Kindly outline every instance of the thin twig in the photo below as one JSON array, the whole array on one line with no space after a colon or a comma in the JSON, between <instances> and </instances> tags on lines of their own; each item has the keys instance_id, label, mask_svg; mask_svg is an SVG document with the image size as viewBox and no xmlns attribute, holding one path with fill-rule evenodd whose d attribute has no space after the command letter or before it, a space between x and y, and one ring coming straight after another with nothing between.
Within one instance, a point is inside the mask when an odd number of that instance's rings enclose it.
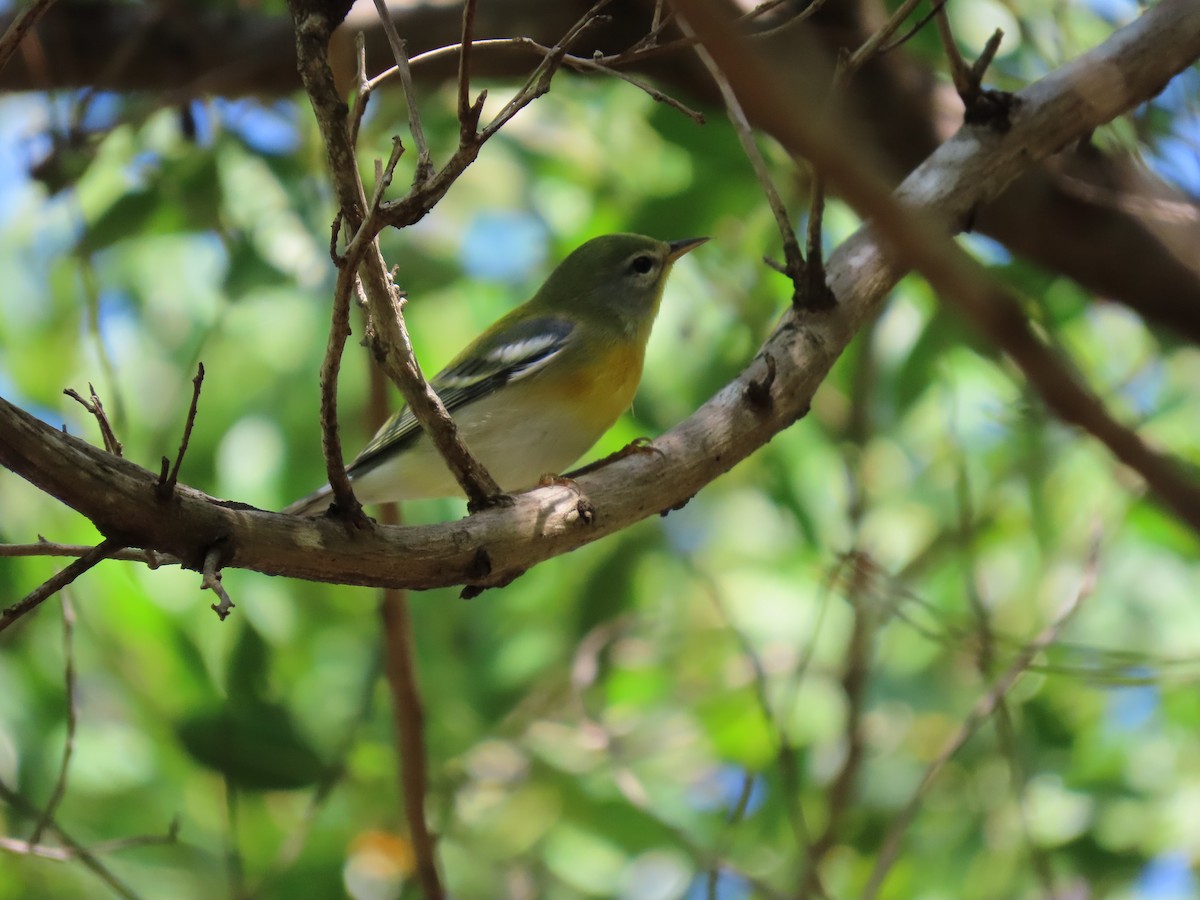
<instances>
[{"instance_id":1,"label":"thin twig","mask_svg":"<svg viewBox=\"0 0 1200 900\"><path fill-rule=\"evenodd\" d=\"M646 81L615 67L612 62L616 57L595 59L564 53L561 58L562 67L582 72L598 72L623 80L648 94L651 98L680 112L699 124L703 124L705 120L703 114L662 91ZM528 37L522 37L475 40L471 43L474 50L525 49L546 58L557 51L553 48L547 47ZM463 43L454 43L430 50L409 59L410 68L461 54ZM379 73L364 84L360 94L369 94L386 82L399 76L398 68L392 67Z\"/></svg>"},{"instance_id":2,"label":"thin twig","mask_svg":"<svg viewBox=\"0 0 1200 900\"><path fill-rule=\"evenodd\" d=\"M42 539L38 543L28 544L0 544L0 557L84 557L94 550L94 546L53 543ZM175 557L149 550L131 549L123 549L109 555L109 559L137 562L145 564L153 570L161 565L179 565L180 561Z\"/></svg>"},{"instance_id":3,"label":"thin twig","mask_svg":"<svg viewBox=\"0 0 1200 900\"><path fill-rule=\"evenodd\" d=\"M735 92L724 73L704 46L698 42L694 50L717 86L736 134L774 217L783 245L787 274L793 283L793 300L798 303L802 296L805 274L805 262L787 211L770 175L763 157L754 137L753 132ZM695 37L690 25L680 16L679 25L685 36Z\"/></svg>"},{"instance_id":4,"label":"thin twig","mask_svg":"<svg viewBox=\"0 0 1200 900\"><path fill-rule=\"evenodd\" d=\"M65 567L21 600L0 612L0 631L4 631L16 621L97 564L122 548L120 543L110 538L106 538L88 552Z\"/></svg>"},{"instance_id":5,"label":"thin twig","mask_svg":"<svg viewBox=\"0 0 1200 900\"><path fill-rule=\"evenodd\" d=\"M903 23L922 0L904 0L883 25L864 41L846 60L845 64L847 73L853 73L879 52L884 44Z\"/></svg>"},{"instance_id":6,"label":"thin twig","mask_svg":"<svg viewBox=\"0 0 1200 900\"><path fill-rule=\"evenodd\" d=\"M946 57L955 88L967 109L967 115L970 119L972 108L981 100L983 76L997 53L1003 38L1003 31L997 28L989 38L975 63L968 65L958 49L944 5L943 0L935 8L938 34Z\"/></svg>"},{"instance_id":7,"label":"thin twig","mask_svg":"<svg viewBox=\"0 0 1200 900\"><path fill-rule=\"evenodd\" d=\"M224 548L219 544L215 544L210 548L205 557L202 576L201 590L211 590L219 597L219 603L212 604L211 608L218 616L220 620L224 621L235 607L228 593L223 586L220 568L220 563Z\"/></svg>"},{"instance_id":8,"label":"thin twig","mask_svg":"<svg viewBox=\"0 0 1200 900\"><path fill-rule=\"evenodd\" d=\"M360 527L366 527L367 521L354 494L344 461L338 419L338 380L346 341L351 333L350 318L351 293L358 278L358 268L366 249L360 242L357 247L348 248L343 263L338 269L333 298L330 328L320 372L320 420L323 452L327 479L333 494L333 503L339 513L348 521Z\"/></svg>"},{"instance_id":9,"label":"thin twig","mask_svg":"<svg viewBox=\"0 0 1200 900\"><path fill-rule=\"evenodd\" d=\"M597 72L611 76L626 82L644 92L654 100L672 108L686 116L697 124L702 125L706 122L703 113L691 108L672 96L668 95L649 83L636 76L588 58L568 54L563 56L562 65L576 71ZM549 54L551 50L525 38L518 38L522 45L529 46L544 54Z\"/></svg>"},{"instance_id":10,"label":"thin twig","mask_svg":"<svg viewBox=\"0 0 1200 900\"><path fill-rule=\"evenodd\" d=\"M902 35L888 42L878 49L878 55L882 56L893 51L906 43L922 30L936 14L940 10L944 8L946 0L935 0L930 10L924 14Z\"/></svg>"},{"instance_id":11,"label":"thin twig","mask_svg":"<svg viewBox=\"0 0 1200 900\"><path fill-rule=\"evenodd\" d=\"M193 391L178 452L170 473L165 479L161 479L158 488L158 496L160 500L166 500L172 495L177 484L179 471L190 440L197 413L198 402L205 373L203 362L199 362L197 368L197 373L193 379Z\"/></svg>"},{"instance_id":12,"label":"thin twig","mask_svg":"<svg viewBox=\"0 0 1200 900\"><path fill-rule=\"evenodd\" d=\"M329 18L310 15L299 0L289 0L289 8L295 21L299 70L322 135L330 163L332 181L345 225L354 235L346 256L361 244L362 262L357 268L368 303L367 339L372 352L401 391L412 412L428 434L475 508L489 505L502 496L499 487L467 449L445 407L426 382L417 363L402 315L401 301L379 251L375 236L389 225L402 226L423 217L478 154L478 141L459 149L445 167L430 178L413 186L398 217L382 214L392 203L369 209L346 121L347 111L333 81L327 58L331 26ZM407 222L396 221L411 216Z\"/></svg>"},{"instance_id":13,"label":"thin twig","mask_svg":"<svg viewBox=\"0 0 1200 900\"><path fill-rule=\"evenodd\" d=\"M386 651L385 670L392 702L400 780L404 802L404 810L414 854L417 877L426 900L441 900L445 896L437 866L434 839L427 820L425 808L428 786L424 739L424 717L417 675L411 620L406 591L385 589L380 607Z\"/></svg>"},{"instance_id":14,"label":"thin twig","mask_svg":"<svg viewBox=\"0 0 1200 900\"><path fill-rule=\"evenodd\" d=\"M797 26L820 11L828 0L813 0L809 4L783 22L766 29L754 32L750 36L755 39L771 37L781 34ZM773 0L762 4L755 10L745 16L742 20L747 20L759 14L759 10L779 5Z\"/></svg>"},{"instance_id":15,"label":"thin twig","mask_svg":"<svg viewBox=\"0 0 1200 900\"><path fill-rule=\"evenodd\" d=\"M959 96L965 99L972 91L972 85L970 75L970 68L957 47L951 28L948 15L945 9L944 2L935 3L935 20L939 37L942 44L952 79ZM973 86L977 90L978 84Z\"/></svg>"},{"instance_id":16,"label":"thin twig","mask_svg":"<svg viewBox=\"0 0 1200 900\"><path fill-rule=\"evenodd\" d=\"M598 0L593 5L544 56L522 87L495 116L481 134L481 139L485 140L492 136L528 104L548 91L551 79L561 64L569 48L597 19L600 13L612 0Z\"/></svg>"},{"instance_id":17,"label":"thin twig","mask_svg":"<svg viewBox=\"0 0 1200 900\"><path fill-rule=\"evenodd\" d=\"M55 0L33 0L16 15L8 28L0 39L0 72L5 68L13 55L31 29L33 29L53 4Z\"/></svg>"},{"instance_id":18,"label":"thin twig","mask_svg":"<svg viewBox=\"0 0 1200 900\"><path fill-rule=\"evenodd\" d=\"M74 621L75 616L68 592L65 588L60 593L62 619L66 713L66 732L59 770L51 795L28 840L28 845L37 845L53 817L66 791L69 766L74 747L77 722L77 706L73 635Z\"/></svg>"},{"instance_id":19,"label":"thin twig","mask_svg":"<svg viewBox=\"0 0 1200 900\"><path fill-rule=\"evenodd\" d=\"M1100 543L1098 534L1093 540L1079 585L1048 626L1018 654L1016 658L986 693L979 699L962 725L943 745L938 754L928 766L920 783L907 803L892 822L862 895L862 900L874 900L898 854L904 834L929 792L933 783L946 765L976 731L993 713L1015 683L1029 668L1034 658L1051 644L1094 589L1097 576Z\"/></svg>"},{"instance_id":20,"label":"thin twig","mask_svg":"<svg viewBox=\"0 0 1200 900\"><path fill-rule=\"evenodd\" d=\"M117 438L105 411L102 403L91 382L88 383L90 399L86 400L75 390L69 388L64 390L64 394L76 400L84 409L95 417L100 428L105 450L119 457L123 454L123 445Z\"/></svg>"},{"instance_id":21,"label":"thin twig","mask_svg":"<svg viewBox=\"0 0 1200 900\"><path fill-rule=\"evenodd\" d=\"M1004 34L1002 29L997 28L989 38L976 61L972 64L970 72L971 83L978 88L981 84L983 76L993 60L1000 47Z\"/></svg>"},{"instance_id":22,"label":"thin twig","mask_svg":"<svg viewBox=\"0 0 1200 900\"><path fill-rule=\"evenodd\" d=\"M473 106L470 99L470 57L473 44L473 33L477 4L477 0L465 0L463 12L458 71L458 94L457 113L460 126L460 142L475 140L480 113L482 109L482 94L479 103Z\"/></svg>"},{"instance_id":23,"label":"thin twig","mask_svg":"<svg viewBox=\"0 0 1200 900\"><path fill-rule=\"evenodd\" d=\"M438 870L434 837L427 818L428 775L424 731L424 719L410 609L407 592L400 590L383 590L379 609L383 636L383 669L391 699L395 734L395 749L399 783L415 861L417 877L426 900L443 900L445 893ZM386 421L389 414L385 373L373 366L370 376L369 424L373 432ZM380 506L379 515L382 523L394 525L402 523L398 504L391 503Z\"/></svg>"},{"instance_id":24,"label":"thin twig","mask_svg":"<svg viewBox=\"0 0 1200 900\"><path fill-rule=\"evenodd\" d=\"M141 900L140 896L101 862L94 850L85 846L66 833L60 825L52 819L48 823L47 827L63 845L63 852L71 854L65 859L76 860L100 879L115 893L126 900ZM0 779L0 799L19 812L25 815L36 816L37 812L29 801ZM0 839L0 849L10 853L43 856L39 849L52 850L52 848L31 847L27 841L15 841L11 839Z\"/></svg>"},{"instance_id":25,"label":"thin twig","mask_svg":"<svg viewBox=\"0 0 1200 900\"><path fill-rule=\"evenodd\" d=\"M27 855L62 862L68 862L81 859L80 848L69 846L50 846L13 838L0 837L0 850L16 855ZM170 824L167 835L140 835L96 843L87 849L92 854L106 854L149 846L159 846L177 843L179 826L178 819Z\"/></svg>"},{"instance_id":26,"label":"thin twig","mask_svg":"<svg viewBox=\"0 0 1200 900\"><path fill-rule=\"evenodd\" d=\"M365 35L361 30L355 33L356 68L357 76L357 88L354 105L351 113L349 129L349 141L351 148L357 148L358 138L363 118L372 92L371 81L368 77L366 63L366 44ZM340 226L341 219L340 214L335 220L335 232L333 246L336 247L336 226ZM336 253L331 253L336 262Z\"/></svg>"},{"instance_id":27,"label":"thin twig","mask_svg":"<svg viewBox=\"0 0 1200 900\"><path fill-rule=\"evenodd\" d=\"M1104 443L1116 458L1142 476L1161 503L1200 532L1200 486L1175 457L1149 447L1137 433L1119 423L1069 366L1037 338L1013 296L993 281L965 251L945 236L945 224L938 225L912 212L911 204L928 186L911 180L896 194L862 158L815 115L796 115L796 108L810 112L811 104L783 95L762 63L728 27L728 21L697 0L672 0L688 14L689 21L752 114L794 153L801 153L828 177L830 184L859 214L871 219L870 228L882 238L896 266L916 267L929 281L944 302L959 309L975 327L1009 355L1051 409L1066 422L1087 431ZM1172 7L1173 12L1188 10L1184 5Z\"/></svg>"},{"instance_id":28,"label":"thin twig","mask_svg":"<svg viewBox=\"0 0 1200 900\"><path fill-rule=\"evenodd\" d=\"M429 145L423 130L404 41L399 37L385 0L374 0L381 24L386 35L394 57L405 97L408 114L408 124L418 151L418 156L413 181L414 186L429 180L434 170Z\"/></svg>"}]
</instances>

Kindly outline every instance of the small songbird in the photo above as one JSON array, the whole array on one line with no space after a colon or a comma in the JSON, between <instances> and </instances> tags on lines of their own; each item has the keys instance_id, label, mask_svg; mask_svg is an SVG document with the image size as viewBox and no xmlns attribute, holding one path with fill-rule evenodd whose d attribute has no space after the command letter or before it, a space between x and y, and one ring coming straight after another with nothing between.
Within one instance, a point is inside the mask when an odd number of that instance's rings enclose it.
<instances>
[{"instance_id":1,"label":"small songbird","mask_svg":"<svg viewBox=\"0 0 1200 900\"><path fill-rule=\"evenodd\" d=\"M430 381L455 421L466 444L504 491L516 492L534 486L543 475L559 475L599 439L631 403L642 373L645 350L668 274L676 260L708 239L702 238L665 242L637 234L613 234L592 239L575 250L556 268L532 299L497 321ZM410 410L404 407L391 417L347 468L357 498L367 504L422 498L461 496L460 487ZM284 513L315 516L328 508L332 493L327 486L285 508Z\"/></svg>"}]
</instances>

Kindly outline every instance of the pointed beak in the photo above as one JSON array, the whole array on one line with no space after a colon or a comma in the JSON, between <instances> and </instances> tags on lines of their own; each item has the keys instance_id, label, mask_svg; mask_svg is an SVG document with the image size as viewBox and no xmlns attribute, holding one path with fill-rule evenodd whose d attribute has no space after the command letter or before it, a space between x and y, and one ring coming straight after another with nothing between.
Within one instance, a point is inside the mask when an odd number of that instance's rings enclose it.
<instances>
[{"instance_id":1,"label":"pointed beak","mask_svg":"<svg viewBox=\"0 0 1200 900\"><path fill-rule=\"evenodd\" d=\"M692 238L673 241L668 243L669 251L667 258L668 262L673 262L685 254L708 241L709 237L702 237L700 238Z\"/></svg>"}]
</instances>

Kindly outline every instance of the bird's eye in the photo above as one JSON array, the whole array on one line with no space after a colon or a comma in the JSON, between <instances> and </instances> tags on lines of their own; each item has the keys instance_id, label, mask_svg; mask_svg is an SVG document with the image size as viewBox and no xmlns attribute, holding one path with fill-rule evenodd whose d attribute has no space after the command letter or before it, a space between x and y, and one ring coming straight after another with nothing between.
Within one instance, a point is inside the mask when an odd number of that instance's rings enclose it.
<instances>
[{"instance_id":1,"label":"bird's eye","mask_svg":"<svg viewBox=\"0 0 1200 900\"><path fill-rule=\"evenodd\" d=\"M634 272L641 274L649 273L654 267L655 262L653 257L646 255L639 255L632 260L631 267Z\"/></svg>"}]
</instances>

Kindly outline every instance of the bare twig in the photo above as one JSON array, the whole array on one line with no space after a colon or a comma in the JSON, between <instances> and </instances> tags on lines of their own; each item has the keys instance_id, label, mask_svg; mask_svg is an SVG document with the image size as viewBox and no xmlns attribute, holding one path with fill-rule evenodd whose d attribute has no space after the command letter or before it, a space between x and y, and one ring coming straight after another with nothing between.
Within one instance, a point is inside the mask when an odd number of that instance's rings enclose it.
<instances>
[{"instance_id":1,"label":"bare twig","mask_svg":"<svg viewBox=\"0 0 1200 900\"><path fill-rule=\"evenodd\" d=\"M802 152L852 206L871 219L870 229L883 237L895 258L917 267L945 302L955 305L975 327L1007 352L1051 409L1066 422L1078 426L1102 441L1119 460L1140 474L1162 503L1200 532L1200 487L1175 458L1151 448L1134 432L1118 423L1068 366L1036 338L1015 301L962 248L945 238L945 228L916 215L905 203L928 187L918 179L910 179L895 197L879 175L843 141L836 140L828 124L811 115L796 115L798 98L785 98L762 64L729 29L726 21L700 0L672 0L687 17L753 117L771 129L792 152ZM854 56L862 59L873 40L865 43ZM1187 11L1185 4L1170 7L1177 14Z\"/></svg>"},{"instance_id":2,"label":"bare twig","mask_svg":"<svg viewBox=\"0 0 1200 900\"><path fill-rule=\"evenodd\" d=\"M77 719L76 682L73 639L74 611L70 601L69 592L64 588L60 593L62 613L65 694L66 706L66 732L59 770L51 795L28 840L28 845L37 845L53 817L66 791L69 766L74 747Z\"/></svg>"},{"instance_id":3,"label":"bare twig","mask_svg":"<svg viewBox=\"0 0 1200 900\"><path fill-rule=\"evenodd\" d=\"M438 870L434 837L427 818L428 777L424 732L424 719L411 617L407 592L400 590L381 591L380 613L383 638L383 669L392 703L398 778L416 866L417 877L426 900L443 900L445 893ZM369 422L372 432L388 419L386 377L379 367L372 367L370 378ZM383 504L379 510L380 520L386 524L399 524L401 520L398 504Z\"/></svg>"},{"instance_id":4,"label":"bare twig","mask_svg":"<svg viewBox=\"0 0 1200 900\"><path fill-rule=\"evenodd\" d=\"M879 55L883 55L893 51L906 43L918 34L940 10L944 8L946 0L934 0L929 11L924 14L902 35L889 41L877 50Z\"/></svg>"},{"instance_id":5,"label":"bare twig","mask_svg":"<svg viewBox=\"0 0 1200 900\"><path fill-rule=\"evenodd\" d=\"M426 900L441 900L445 896L437 866L434 841L426 816L425 806L428 787L424 740L424 718L417 676L410 616L406 592L399 590L384 590L380 609L386 650L385 672L393 703L393 717L396 733L399 778L404 799L404 807L416 864L416 875Z\"/></svg>"},{"instance_id":6,"label":"bare twig","mask_svg":"<svg viewBox=\"0 0 1200 900\"><path fill-rule=\"evenodd\" d=\"M165 500L171 497L178 482L179 470L188 446L197 414L198 402L205 373L203 363L198 363L197 372L193 379L193 392L189 407L182 437L175 461L168 476L160 480L158 491L159 500ZM166 461L164 457L164 474Z\"/></svg>"},{"instance_id":7,"label":"bare twig","mask_svg":"<svg viewBox=\"0 0 1200 900\"><path fill-rule=\"evenodd\" d=\"M921 2L921 0L904 0L883 25L878 29L846 59L845 66L847 73L853 73L880 51L883 46Z\"/></svg>"},{"instance_id":8,"label":"bare twig","mask_svg":"<svg viewBox=\"0 0 1200 900\"><path fill-rule=\"evenodd\" d=\"M76 545L51 542L42 539L33 544L0 544L0 557L31 557L35 556L58 557L84 557L94 550L93 545ZM138 562L146 564L149 568L154 569L161 565L179 565L179 559L150 550L123 549L109 555L108 559Z\"/></svg>"},{"instance_id":9,"label":"bare twig","mask_svg":"<svg viewBox=\"0 0 1200 900\"><path fill-rule=\"evenodd\" d=\"M88 412L95 417L99 425L106 450L114 455L121 456L123 452L123 445L117 438L104 409L103 405L92 384L88 383L90 399L85 400L78 392L69 388L64 390L64 394L73 398Z\"/></svg>"},{"instance_id":10,"label":"bare twig","mask_svg":"<svg viewBox=\"0 0 1200 900\"><path fill-rule=\"evenodd\" d=\"M0 631L4 631L16 621L97 564L122 548L122 544L112 539L106 538L88 552L68 565L46 581L20 601L12 605L0 612Z\"/></svg>"},{"instance_id":11,"label":"bare twig","mask_svg":"<svg viewBox=\"0 0 1200 900\"><path fill-rule=\"evenodd\" d=\"M458 75L458 92L457 113L460 126L460 142L467 142L475 139L484 96L480 96L479 100L474 106L470 99L470 58L473 41L474 22L477 8L477 0L465 0L464 4L460 45Z\"/></svg>"},{"instance_id":12,"label":"bare twig","mask_svg":"<svg viewBox=\"0 0 1200 900\"><path fill-rule=\"evenodd\" d=\"M785 32L797 26L820 11L828 0L812 0L801 10L793 14L783 22L766 29L753 32L751 37L758 39L775 36ZM743 17L744 22L758 16L780 4L783 0L769 0L750 12Z\"/></svg>"},{"instance_id":13,"label":"bare twig","mask_svg":"<svg viewBox=\"0 0 1200 900\"><path fill-rule=\"evenodd\" d=\"M347 111L340 98L326 60L331 26L327 18L309 15L297 0L288 0L296 26L297 54L300 73L318 122L329 159L332 179L344 222L354 236L347 251L347 266L352 276L356 270L349 260L358 245L362 262L356 267L366 296L369 315L366 337L375 357L401 391L413 413L432 440L475 508L487 506L501 495L499 487L467 449L445 407L426 382L417 364L402 316L401 303L374 238L385 226L409 224L426 214L479 152L477 142L460 148L442 170L411 189L402 216L413 216L405 223L383 213L395 204L369 208L346 124Z\"/></svg>"},{"instance_id":14,"label":"bare twig","mask_svg":"<svg viewBox=\"0 0 1200 900\"><path fill-rule=\"evenodd\" d=\"M634 75L592 59L567 54L562 57L562 66L576 71L597 72L612 76L628 83L642 91L656 101L668 106L688 117L697 124L705 124L705 118L703 114L660 90L648 82ZM538 52L548 55L552 50L542 46L526 38L517 38L521 45L533 48Z\"/></svg>"},{"instance_id":15,"label":"bare twig","mask_svg":"<svg viewBox=\"0 0 1200 900\"><path fill-rule=\"evenodd\" d=\"M364 33L360 31L355 34L356 69L357 75L357 90L350 118L349 133L349 141L351 148L357 148L358 138L361 125L372 91L371 82L367 75L366 56L366 42ZM336 219L332 247L336 248L338 228L341 222L340 211ZM331 256L337 261L337 254L331 250Z\"/></svg>"},{"instance_id":16,"label":"bare twig","mask_svg":"<svg viewBox=\"0 0 1200 900\"><path fill-rule=\"evenodd\" d=\"M561 65L565 68L583 72L598 72L621 79L643 91L655 100L673 108L700 124L704 122L703 114L661 91L649 82L615 67L616 57L595 59L564 53L561 58ZM556 52L554 48L547 47L527 37L476 40L471 43L474 50L525 49L545 58ZM434 49L415 56L409 62L412 67L431 62L461 53L462 43L455 43ZM400 75L395 66L381 72L365 83L366 92L369 93L387 81Z\"/></svg>"},{"instance_id":17,"label":"bare twig","mask_svg":"<svg viewBox=\"0 0 1200 900\"><path fill-rule=\"evenodd\" d=\"M4 69L15 52L29 32L33 29L53 4L54 0L34 0L17 14L4 34L0 39L0 70Z\"/></svg>"},{"instance_id":18,"label":"bare twig","mask_svg":"<svg viewBox=\"0 0 1200 900\"><path fill-rule=\"evenodd\" d=\"M982 90L982 79L999 49L1004 33L999 28L990 36L977 60L972 65L968 65L957 47L943 1L935 7L937 30L956 90L966 108L966 121L974 121L981 113L977 108L988 93ZM1001 98L1009 95L992 93L992 98ZM986 108L981 115L987 116Z\"/></svg>"},{"instance_id":19,"label":"bare twig","mask_svg":"<svg viewBox=\"0 0 1200 900\"><path fill-rule=\"evenodd\" d=\"M235 606L228 593L223 586L220 565L223 549L220 544L215 544L209 550L205 557L203 566L201 590L211 590L219 597L219 603L212 604L211 608L218 616L221 621L225 620Z\"/></svg>"},{"instance_id":20,"label":"bare twig","mask_svg":"<svg viewBox=\"0 0 1200 900\"><path fill-rule=\"evenodd\" d=\"M805 262L787 211L771 177L748 120L737 97L724 73L704 46L697 42L695 52L717 85L728 114L744 153L750 163L774 217L783 245L787 274L794 286L793 301L799 303L802 297L805 274ZM687 21L679 18L679 25L685 36L695 37Z\"/></svg>"},{"instance_id":21,"label":"bare twig","mask_svg":"<svg viewBox=\"0 0 1200 900\"><path fill-rule=\"evenodd\" d=\"M970 75L971 83L979 87L986 69L990 66L1001 44L1004 34L1002 29L997 28L989 38L975 63L971 65Z\"/></svg>"},{"instance_id":22,"label":"bare twig","mask_svg":"<svg viewBox=\"0 0 1200 900\"><path fill-rule=\"evenodd\" d=\"M873 900L897 857L904 834L941 771L974 733L993 713L1015 683L1030 666L1036 656L1051 644L1094 589L1097 575L1100 541L1098 535L1093 538L1088 558L1077 589L1038 636L1026 646L986 693L979 699L962 725L943 745L938 754L928 766L920 783L907 803L892 822L862 895L862 900Z\"/></svg>"},{"instance_id":23,"label":"bare twig","mask_svg":"<svg viewBox=\"0 0 1200 900\"><path fill-rule=\"evenodd\" d=\"M612 0L597 0L589 10L580 18L542 59L521 88L495 116L481 134L481 141L490 138L522 109L549 90L550 81L565 57L568 49L596 20L600 13Z\"/></svg>"},{"instance_id":24,"label":"bare twig","mask_svg":"<svg viewBox=\"0 0 1200 900\"><path fill-rule=\"evenodd\" d=\"M0 837L0 850L16 855L27 855L62 862L68 862L81 859L81 850L70 846L49 846L19 839ZM158 846L176 843L178 839L179 823L176 819L170 825L166 834L160 835L140 835L96 843L86 849L92 854L106 854L148 846Z\"/></svg>"},{"instance_id":25,"label":"bare twig","mask_svg":"<svg viewBox=\"0 0 1200 900\"><path fill-rule=\"evenodd\" d=\"M411 71L404 42L399 36L386 4L385 0L375 0L375 6L395 59L407 106L409 128L417 148L418 156L413 181L414 186L428 180L434 170L429 147L423 128L418 108L415 89L412 82Z\"/></svg>"},{"instance_id":26,"label":"bare twig","mask_svg":"<svg viewBox=\"0 0 1200 900\"><path fill-rule=\"evenodd\" d=\"M947 61L952 80L960 97L966 98L972 91L970 68L957 47L943 2L935 4L935 19L938 33ZM978 83L973 87L977 89Z\"/></svg>"},{"instance_id":27,"label":"bare twig","mask_svg":"<svg viewBox=\"0 0 1200 900\"><path fill-rule=\"evenodd\" d=\"M100 861L97 855L100 850L89 848L74 839L55 820L49 819L47 829L53 832L62 844L63 848L50 848L8 838L0 839L0 850L11 853L78 861L102 881L115 893L126 900L142 900L139 895ZM37 812L29 801L0 779L0 799L24 815L37 816ZM61 855L57 857L53 855L56 851Z\"/></svg>"},{"instance_id":28,"label":"bare twig","mask_svg":"<svg viewBox=\"0 0 1200 900\"><path fill-rule=\"evenodd\" d=\"M333 503L339 513L348 521L364 528L368 523L354 494L344 461L338 421L338 381L345 344L351 332L350 319L351 294L358 279L358 268L366 248L361 241L347 250L342 266L338 269L333 298L331 320L325 353L320 370L320 416L322 443L327 479L333 494Z\"/></svg>"}]
</instances>

